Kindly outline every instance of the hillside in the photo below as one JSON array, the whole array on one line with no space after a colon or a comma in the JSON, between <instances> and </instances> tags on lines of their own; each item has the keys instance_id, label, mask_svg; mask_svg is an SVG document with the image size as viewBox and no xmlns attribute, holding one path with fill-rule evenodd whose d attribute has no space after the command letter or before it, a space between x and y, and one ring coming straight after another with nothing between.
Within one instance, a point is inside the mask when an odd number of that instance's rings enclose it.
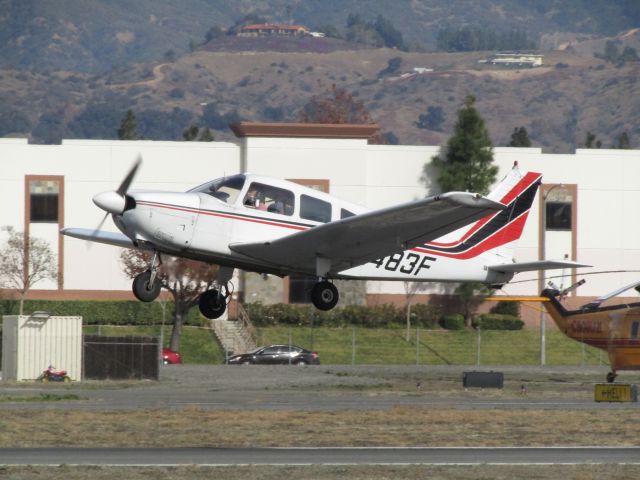
<instances>
[{"instance_id":1,"label":"hillside","mask_svg":"<svg viewBox=\"0 0 640 480\"><path fill-rule=\"evenodd\" d=\"M248 14L258 15L268 22L304 24L313 29L333 28L344 36L347 18L350 13L358 13L364 21L371 22L381 15L401 31L405 42L411 50L434 51L439 30L444 27L476 26L498 32L517 30L526 32L529 38L543 47L553 46L555 36L560 33L571 38L577 34L603 36L640 26L640 3L636 0L536 0L487 0L480 2L461 0L418 0L400 3L394 0L328 0L321 1L289 0L237 0L232 2L221 0L72 0L0 0L0 68L41 71L56 70L91 73L98 73L140 62L159 62L166 56L181 55L202 44L209 29L215 27L226 30Z\"/></svg>"},{"instance_id":2,"label":"hillside","mask_svg":"<svg viewBox=\"0 0 640 480\"><path fill-rule=\"evenodd\" d=\"M525 125L534 145L549 151L570 151L583 143L587 131L593 131L606 147L613 145L618 135L626 131L635 147L640 146L640 91L638 62L630 62L620 68L595 57L592 52L603 52L607 39L587 39L546 54L544 68L512 70L480 64L491 52L448 53L410 53L387 49L330 50L325 53L227 51L219 45L187 54L167 63L146 63L114 70L103 76L65 72L29 73L17 70L0 70L0 135L28 135L38 142L55 142L63 138L113 138L126 110L130 108L136 113L142 133L149 139L181 139L183 130L192 123L212 128L216 140L235 140L227 125L231 121L295 121L301 108L310 98L335 84L345 88L365 104L384 132L391 132L404 144L443 144L451 133L457 110L468 93L476 96L478 109L487 122L495 146L506 145L514 128ZM430 107L442 108L443 120L438 131L418 127L418 118ZM628 31L614 40L621 45L640 46L640 32ZM401 58L400 67L393 75L381 74L394 58ZM434 71L416 74L413 67L425 67Z\"/></svg>"}]
</instances>

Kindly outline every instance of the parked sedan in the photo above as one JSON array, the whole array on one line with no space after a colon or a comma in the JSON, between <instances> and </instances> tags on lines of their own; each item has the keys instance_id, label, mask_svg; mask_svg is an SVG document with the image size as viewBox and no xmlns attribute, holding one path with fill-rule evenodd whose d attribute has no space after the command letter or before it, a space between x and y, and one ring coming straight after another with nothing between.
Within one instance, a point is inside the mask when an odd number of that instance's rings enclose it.
<instances>
[{"instance_id":1,"label":"parked sedan","mask_svg":"<svg viewBox=\"0 0 640 480\"><path fill-rule=\"evenodd\" d=\"M242 354L234 355L228 358L228 364L296 364L294 365L320 364L318 353L309 351L299 347L291 345L270 345L272 346L260 347L250 352Z\"/></svg>"}]
</instances>

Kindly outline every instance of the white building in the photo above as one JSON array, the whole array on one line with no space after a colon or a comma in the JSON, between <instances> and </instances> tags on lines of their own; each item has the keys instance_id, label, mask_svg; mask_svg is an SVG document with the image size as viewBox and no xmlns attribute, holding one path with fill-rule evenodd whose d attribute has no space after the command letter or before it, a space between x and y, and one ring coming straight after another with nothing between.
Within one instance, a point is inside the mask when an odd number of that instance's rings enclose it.
<instances>
[{"instance_id":1,"label":"white building","mask_svg":"<svg viewBox=\"0 0 640 480\"><path fill-rule=\"evenodd\" d=\"M66 140L60 145L32 145L21 139L0 139L2 170L0 177L0 226L9 225L30 235L46 239L57 254L58 282L40 283L29 293L29 298L80 299L132 298L129 279L122 272L119 249L60 236L57 231L64 227L95 227L105 214L91 200L96 192L115 189L139 154L145 159L132 188L184 191L213 178L242 171L291 179L322 189L350 201L377 208L418 198L430 193L420 180L424 165L441 150L439 146L369 145L366 140L375 132L375 125L256 124L242 123L233 127L240 144L229 143L81 140ZM577 289L575 302L605 293L636 279L640 268L640 224L635 220L640 199L640 150L577 150L575 154L547 154L536 148L513 148L499 147L494 149L494 158L502 177L517 161L522 171L532 170L544 173L543 182L516 252L517 261L567 257L595 266L583 272L604 271L613 273L586 276L588 282ZM367 282L367 302L402 300L404 293L403 282ZM509 294L536 295L543 283L536 272L519 274L503 291ZM270 279L270 301L288 301L291 293L288 280ZM573 278L559 278L553 281L568 287ZM542 228L542 204L546 204L546 228ZM117 231L109 217L103 229ZM430 292L438 292L440 287L435 283ZM547 277L564 272L547 272Z\"/></svg>"},{"instance_id":2,"label":"white building","mask_svg":"<svg viewBox=\"0 0 640 480\"><path fill-rule=\"evenodd\" d=\"M515 52L506 52L504 53L497 53L488 61L494 65L498 65L516 67L522 66L533 67L539 67L543 65L544 55L540 54Z\"/></svg>"}]
</instances>

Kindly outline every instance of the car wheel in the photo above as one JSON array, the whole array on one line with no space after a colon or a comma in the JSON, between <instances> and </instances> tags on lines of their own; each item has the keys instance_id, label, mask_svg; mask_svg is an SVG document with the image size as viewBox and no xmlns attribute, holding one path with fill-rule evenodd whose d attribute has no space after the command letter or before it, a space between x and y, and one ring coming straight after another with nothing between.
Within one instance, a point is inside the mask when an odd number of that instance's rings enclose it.
<instances>
[{"instance_id":1,"label":"car wheel","mask_svg":"<svg viewBox=\"0 0 640 480\"><path fill-rule=\"evenodd\" d=\"M307 365L307 362L304 360L300 360L296 363L298 364L296 365L303 366Z\"/></svg>"},{"instance_id":2,"label":"car wheel","mask_svg":"<svg viewBox=\"0 0 640 480\"><path fill-rule=\"evenodd\" d=\"M240 363L243 365L251 365L252 363L252 362L248 360L245 360Z\"/></svg>"}]
</instances>

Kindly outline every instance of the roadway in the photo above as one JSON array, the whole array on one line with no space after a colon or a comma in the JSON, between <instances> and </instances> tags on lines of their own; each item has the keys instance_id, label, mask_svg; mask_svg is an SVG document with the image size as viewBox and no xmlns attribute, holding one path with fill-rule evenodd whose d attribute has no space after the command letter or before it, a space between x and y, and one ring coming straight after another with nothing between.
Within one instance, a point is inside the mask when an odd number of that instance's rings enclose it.
<instances>
[{"instance_id":1,"label":"roadway","mask_svg":"<svg viewBox=\"0 0 640 480\"><path fill-rule=\"evenodd\" d=\"M443 448L159 448L0 448L0 465L48 465L52 466L67 465L100 466L171 466L194 465L203 466L290 465L528 465L627 464L640 465L640 447L619 447L495 448Z\"/></svg>"}]
</instances>

